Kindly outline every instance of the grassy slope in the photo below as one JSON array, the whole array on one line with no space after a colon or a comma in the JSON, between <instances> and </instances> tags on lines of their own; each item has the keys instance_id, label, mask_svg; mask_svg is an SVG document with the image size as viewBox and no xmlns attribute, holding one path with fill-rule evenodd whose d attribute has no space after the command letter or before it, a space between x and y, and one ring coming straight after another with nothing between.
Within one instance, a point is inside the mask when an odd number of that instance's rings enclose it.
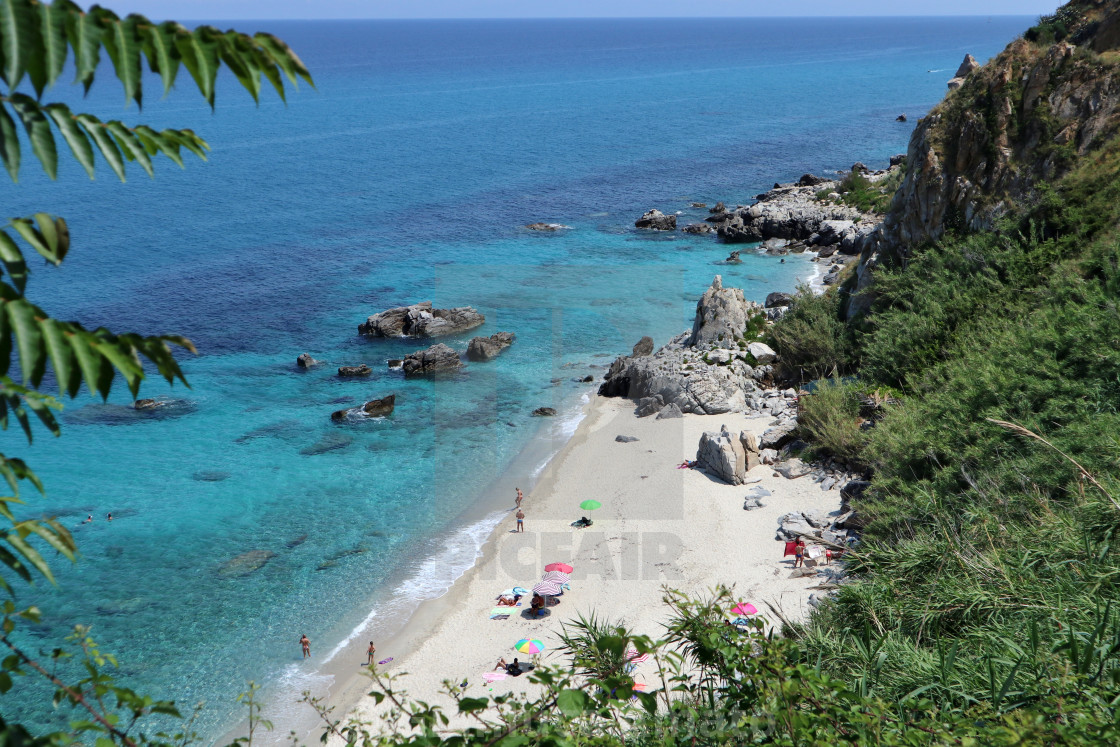
<instances>
[{"instance_id":1,"label":"grassy slope","mask_svg":"<svg viewBox=\"0 0 1120 747\"><path fill-rule=\"evenodd\" d=\"M1029 710L1068 693L1070 673L1087 666L1100 677L1074 688L1084 693L1099 685L1111 688L1119 651L1120 555L1111 548L1120 525L1120 247L1120 138L1113 138L1082 159L1027 212L990 233L948 237L877 280L879 299L868 318L836 335L839 298L811 300L776 333L778 344L806 319L823 318L837 342L826 350L831 359L860 374L862 387L889 386L904 398L871 433L861 458L875 467L872 490L856 506L872 520L853 566L862 581L842 588L802 635L827 670L849 679L864 678L874 693L891 700L921 687L945 708L966 709L1024 703ZM1095 697L1074 707L1082 714L1111 720L1112 707ZM988 418L1018 423L1049 440L1052 447L991 423ZM1089 666L1080 647L1100 648Z\"/></svg>"}]
</instances>

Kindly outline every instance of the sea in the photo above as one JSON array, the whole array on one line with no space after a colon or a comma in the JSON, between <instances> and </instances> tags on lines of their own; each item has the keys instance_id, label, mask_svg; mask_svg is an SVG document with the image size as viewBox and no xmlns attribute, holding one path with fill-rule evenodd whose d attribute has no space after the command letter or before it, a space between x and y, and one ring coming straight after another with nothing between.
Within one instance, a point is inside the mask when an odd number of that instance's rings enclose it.
<instances>
[{"instance_id":1,"label":"sea","mask_svg":"<svg viewBox=\"0 0 1120 747\"><path fill-rule=\"evenodd\" d=\"M58 583L17 588L17 601L40 606L42 622L22 624L15 638L45 656L79 623L119 661L119 683L200 713L193 726L209 743L238 725L244 709L234 701L250 680L260 683L278 741L307 710L296 702L302 689L330 688L324 667L341 656L364 662L365 639L398 630L417 601L441 595L471 566L495 525L509 519L513 495L493 489L499 474L527 486L572 433L606 366L646 334L659 345L690 326L696 300L717 274L755 300L813 279L818 268L803 254L780 258L744 251L742 264L725 264L729 249L711 237L637 230L633 221L651 207L677 215L681 226L708 216L696 203L749 204L755 194L808 172L826 176L860 161L875 169L906 149L913 124L940 100L966 52L987 60L1030 24L1030 18L330 21L222 23L244 31L269 30L292 44L315 78L282 101L267 89L258 104L223 73L212 112L183 70L170 96L149 76L140 112L105 68L88 96L64 83L47 95L104 118L195 130L212 145L206 163L188 155L183 171L163 158L152 180L133 164L123 184L100 162L95 181L65 157L54 182L25 154L20 183L3 187L9 216L46 211L68 219L73 249L61 268L34 265L28 295L52 315L122 332L183 334L199 351L179 356L190 386L167 385L152 370L140 393L163 406L139 412L121 384L106 401L86 395L65 402L60 439L39 428L32 446L9 427L3 454L25 458L44 481L46 496L27 493L21 516L56 516L75 534L80 561L51 560ZM429 341L361 338L356 326L379 310L427 300L439 307L473 306L487 317L484 327L443 341L463 352L471 335L513 331L517 341L499 358L438 379L407 379L386 364ZM0 699L3 714L45 731L63 727L73 713L50 705L50 690L25 679ZM393 415L333 422L330 414L393 393ZM374 370L368 378L339 378L337 367L365 363ZM294 363L305 352L325 363L306 371ZM301 660L300 635L313 640L313 658ZM553 233L526 230L534 222L561 224ZM532 417L540 406L557 409L555 417Z\"/></svg>"}]
</instances>

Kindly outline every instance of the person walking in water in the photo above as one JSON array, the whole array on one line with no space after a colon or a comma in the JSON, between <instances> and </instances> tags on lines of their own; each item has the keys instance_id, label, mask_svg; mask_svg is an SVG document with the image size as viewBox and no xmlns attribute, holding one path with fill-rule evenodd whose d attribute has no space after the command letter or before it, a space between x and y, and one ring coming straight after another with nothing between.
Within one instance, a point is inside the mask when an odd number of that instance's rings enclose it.
<instances>
[{"instance_id":1,"label":"person walking in water","mask_svg":"<svg viewBox=\"0 0 1120 747\"><path fill-rule=\"evenodd\" d=\"M522 492L519 487L514 489L516 489L516 498L515 502L518 509L520 509L524 497Z\"/></svg>"},{"instance_id":2,"label":"person walking in water","mask_svg":"<svg viewBox=\"0 0 1120 747\"><path fill-rule=\"evenodd\" d=\"M516 514L517 526L516 532L523 532L524 530L523 522L525 515L521 509L519 508Z\"/></svg>"},{"instance_id":3,"label":"person walking in water","mask_svg":"<svg viewBox=\"0 0 1120 747\"><path fill-rule=\"evenodd\" d=\"M305 634L301 634L299 641L302 648L303 655L303 659L310 658L310 640Z\"/></svg>"},{"instance_id":4,"label":"person walking in water","mask_svg":"<svg viewBox=\"0 0 1120 747\"><path fill-rule=\"evenodd\" d=\"M367 666L372 665L374 662L376 648L373 642L369 641L369 646L367 650Z\"/></svg>"}]
</instances>

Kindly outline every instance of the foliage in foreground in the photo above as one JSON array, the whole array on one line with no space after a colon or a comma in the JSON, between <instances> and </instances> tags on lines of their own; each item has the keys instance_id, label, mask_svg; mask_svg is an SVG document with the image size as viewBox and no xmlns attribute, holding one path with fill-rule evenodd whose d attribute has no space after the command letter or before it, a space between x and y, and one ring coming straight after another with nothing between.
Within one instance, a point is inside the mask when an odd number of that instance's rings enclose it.
<instances>
[{"instance_id":1,"label":"foliage in foreground","mask_svg":"<svg viewBox=\"0 0 1120 747\"><path fill-rule=\"evenodd\" d=\"M137 14L123 18L97 5L85 11L71 1L5 0L0 3L0 77L7 89L0 97L0 158L14 183L28 150L50 178L55 178L62 144L93 179L98 156L123 181L129 161L153 175L153 158L161 154L182 167L184 149L203 159L210 146L192 131L134 126L73 111L64 103L43 101L43 96L71 66L87 93L99 69L111 69L123 87L126 102L142 105L144 64L169 93L183 67L212 108L218 71L225 66L257 101L263 78L284 98L284 79L312 81L299 58L282 41L269 34L246 35L205 26L191 31L172 21L156 24ZM72 247L66 220L41 211L29 217L12 218L0 230L0 428L7 430L10 418L19 424L29 444L33 438L32 415L56 437L61 433L54 412L61 409L60 397L77 398L84 385L89 393L107 398L118 375L135 397L145 376L145 358L167 382L185 381L171 347L195 351L189 340L175 335L144 336L83 327L79 322L58 320L27 298L31 258L38 256L54 267L62 263ZM3 603L0 643L8 650L0 665L0 694L27 683L25 676L47 681L54 691L54 705L75 714L67 732L36 734L43 729L0 718L0 741L9 744L65 744L95 740L98 745L179 744L193 739L189 719L177 734L159 730L153 716L179 717L175 706L137 693L118 683L104 670L116 660L101 653L84 628L77 627L70 643L43 654L21 645L16 623L39 620L37 607L16 607L14 581L55 580L45 555L52 551L73 562L78 552L70 533L55 520L27 517L20 490L25 482L42 494L44 487L23 459L0 453L0 471L12 493L0 498L0 517L10 528L0 533L0 587L11 597ZM40 390L46 381L58 386L58 397ZM110 63L100 66L103 51Z\"/></svg>"}]
</instances>

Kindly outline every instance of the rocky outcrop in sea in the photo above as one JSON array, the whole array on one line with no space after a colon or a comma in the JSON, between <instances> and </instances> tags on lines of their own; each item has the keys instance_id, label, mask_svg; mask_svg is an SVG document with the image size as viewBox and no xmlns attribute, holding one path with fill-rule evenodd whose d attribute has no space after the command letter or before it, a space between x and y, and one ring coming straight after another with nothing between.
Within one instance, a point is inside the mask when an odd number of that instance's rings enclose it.
<instances>
[{"instance_id":1,"label":"rocky outcrop in sea","mask_svg":"<svg viewBox=\"0 0 1120 747\"><path fill-rule=\"evenodd\" d=\"M393 308L373 315L358 327L359 334L380 337L435 337L457 334L481 326L485 320L484 316L471 307L461 307L446 309L434 309L430 300L413 305Z\"/></svg>"}]
</instances>

